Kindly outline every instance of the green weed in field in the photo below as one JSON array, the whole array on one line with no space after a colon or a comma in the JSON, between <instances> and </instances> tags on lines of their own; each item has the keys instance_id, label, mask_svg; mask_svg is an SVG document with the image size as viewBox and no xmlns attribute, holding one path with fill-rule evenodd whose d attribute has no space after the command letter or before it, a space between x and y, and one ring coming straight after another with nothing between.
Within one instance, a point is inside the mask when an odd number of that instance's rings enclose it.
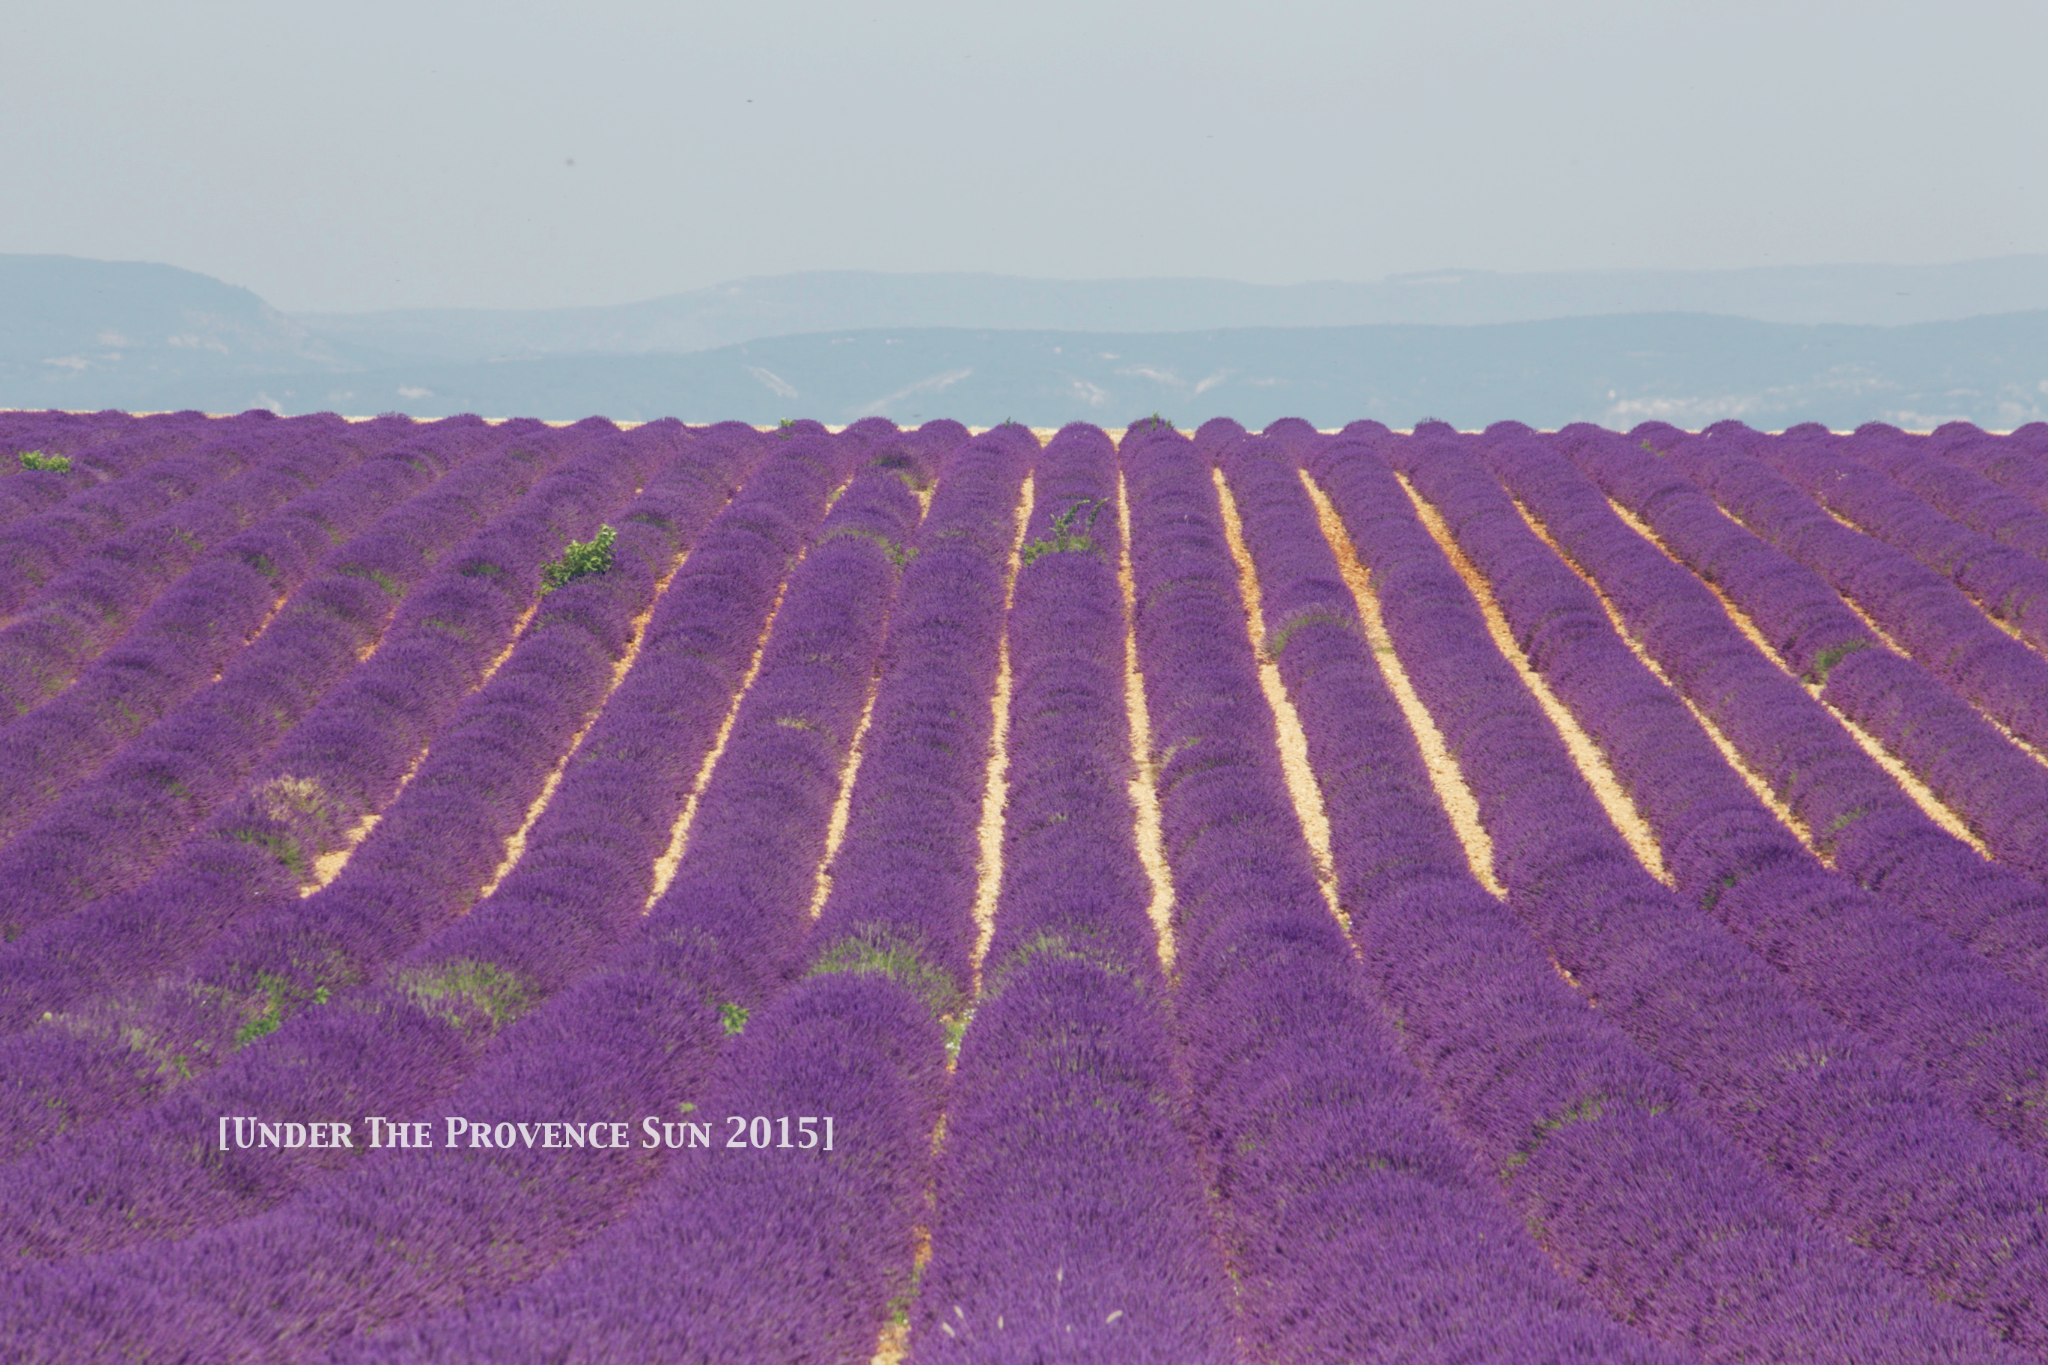
<instances>
[{"instance_id":1,"label":"green weed in field","mask_svg":"<svg viewBox=\"0 0 2048 1365\"><path fill-rule=\"evenodd\" d=\"M616 529L604 524L592 539L586 542L571 541L560 557L544 566L542 576L542 593L550 592L580 578L607 572L613 565L613 545L616 538Z\"/></svg>"},{"instance_id":2,"label":"green weed in field","mask_svg":"<svg viewBox=\"0 0 2048 1365\"><path fill-rule=\"evenodd\" d=\"M1028 566L1044 554L1092 551L1095 547L1091 534L1093 524L1103 505L1098 500L1084 499L1072 504L1054 516L1051 537L1030 542L1021 550L1021 563ZM1085 508L1087 517L1076 526L1076 521Z\"/></svg>"}]
</instances>

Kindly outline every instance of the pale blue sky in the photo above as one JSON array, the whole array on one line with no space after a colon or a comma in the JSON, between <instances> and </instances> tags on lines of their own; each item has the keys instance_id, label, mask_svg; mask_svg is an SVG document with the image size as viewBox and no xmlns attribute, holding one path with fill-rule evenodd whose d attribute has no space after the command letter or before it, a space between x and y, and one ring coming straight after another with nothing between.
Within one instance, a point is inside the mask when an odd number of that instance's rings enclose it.
<instances>
[{"instance_id":1,"label":"pale blue sky","mask_svg":"<svg viewBox=\"0 0 2048 1365\"><path fill-rule=\"evenodd\" d=\"M1455 267L1518 270L1951 260L2047 250L2048 4L2018 2L1467 0L1388 4L748 0L744 3L252 3L239 0L14 0L4 24L11 58L0 100L0 250L166 261L247 285L286 310L616 303L752 275L808 269L981 270L1056 278L1191 274L1281 283Z\"/></svg>"}]
</instances>

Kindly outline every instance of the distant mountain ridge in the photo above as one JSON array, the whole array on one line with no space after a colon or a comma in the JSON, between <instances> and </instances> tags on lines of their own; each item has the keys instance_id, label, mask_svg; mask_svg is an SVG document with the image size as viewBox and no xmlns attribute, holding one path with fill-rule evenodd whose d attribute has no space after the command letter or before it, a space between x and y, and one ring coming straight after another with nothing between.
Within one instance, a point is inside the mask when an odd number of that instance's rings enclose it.
<instances>
[{"instance_id":1,"label":"distant mountain ridge","mask_svg":"<svg viewBox=\"0 0 2048 1365\"><path fill-rule=\"evenodd\" d=\"M1045 331L1155 333L1243 328L1384 325L1485 325L1611 314L1693 312L1792 324L1902 325L2048 308L2048 254L1929 266L1852 265L1767 267L1716 271L1590 271L1516 274L1449 270L1406 275L1369 283L1324 282L1276 286L1207 279L1038 280L996 275L817 272L754 278L622 306L534 310L455 309L303 314L296 321L330 341L424 359L474 361L579 353L685 353L771 337L839 330L934 327Z\"/></svg>"},{"instance_id":2,"label":"distant mountain ridge","mask_svg":"<svg viewBox=\"0 0 2048 1365\"><path fill-rule=\"evenodd\" d=\"M906 423L944 414L980 427L1013 418L1043 427L1080 419L1113 426L1156 411L1184 425L1222 414L1256 426L1290 414L1326 428L1368 416L1404 428L1429 415L1472 429L1509 416L1546 428L1584 419L1623 429L1651 417L1694 428L1730 416L1767 430L1813 420L1840 429L1877 419L1920 430L1957 418L2001 430L2048 417L2048 311L1905 327L1801 327L1692 314L1619 316L1461 327L1272 328L1141 334L949 329L872 330L779 337L687 354L572 354L490 363L416 361L346 372L225 376L109 389L112 376L42 375L32 387L10 385L0 370L0 405L235 411L257 406L288 412L527 415L566 420L596 414L627 421L674 415L693 422L814 417L835 425L876 413Z\"/></svg>"},{"instance_id":3,"label":"distant mountain ridge","mask_svg":"<svg viewBox=\"0 0 2048 1365\"><path fill-rule=\"evenodd\" d=\"M1949 301L2025 303L2042 275L2036 309L1890 325L1764 321L1701 309L1585 314L1507 321L1180 325L1198 317L1333 317L1362 300L1436 288L1466 314L1596 295L1541 276L1422 277L1370 286L1248 286L1209 281L1038 282L980 276L785 275L623 308L494 314L361 315L354 330L324 317L287 317L249 291L169 266L0 255L0 406L27 407L445 413L760 421L803 415L838 423L876 412L904 421L944 414L981 426L1013 417L1040 426L1080 418L1114 425L1154 410L1185 423L1224 413L1255 424L1292 414L1326 426L1366 416L1403 426L1430 415L1467 427L1510 416L1545 427L1583 419L1623 426L1654 416L1692 427L1731 416L1768 429L1813 420L1841 428L1875 418L1920 428L1958 417L2000 430L2048 416L2048 256L1925 268L1833 267L1807 272L1804 305L1791 281L1774 307L1876 307L1873 283L1901 284L1916 269ZM977 309L1004 318L1065 317L1103 325L1030 327L930 323ZM1691 289L1676 273L1664 282L1616 276L1639 294ZM1721 299L1758 287L1757 272L1723 272ZM906 320L814 327L821 317Z\"/></svg>"},{"instance_id":4,"label":"distant mountain ridge","mask_svg":"<svg viewBox=\"0 0 2048 1365\"><path fill-rule=\"evenodd\" d=\"M0 254L0 362L84 371L113 368L127 372L175 373L224 365L251 372L303 372L310 369L343 369L369 358L339 349L267 304L253 292L198 273L152 263L95 261L64 256Z\"/></svg>"}]
</instances>

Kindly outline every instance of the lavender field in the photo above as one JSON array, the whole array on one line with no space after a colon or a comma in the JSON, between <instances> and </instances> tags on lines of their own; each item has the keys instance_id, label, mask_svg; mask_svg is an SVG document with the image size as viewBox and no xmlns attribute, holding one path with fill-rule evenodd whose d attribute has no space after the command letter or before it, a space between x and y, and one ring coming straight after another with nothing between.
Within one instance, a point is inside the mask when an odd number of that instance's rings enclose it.
<instances>
[{"instance_id":1,"label":"lavender field","mask_svg":"<svg viewBox=\"0 0 2048 1365\"><path fill-rule=\"evenodd\" d=\"M12 1362L1565 1362L2021 1362L2048 1358L2048 427L1824 430L1383 427L1027 427L744 425L0 412L0 1360Z\"/></svg>"}]
</instances>

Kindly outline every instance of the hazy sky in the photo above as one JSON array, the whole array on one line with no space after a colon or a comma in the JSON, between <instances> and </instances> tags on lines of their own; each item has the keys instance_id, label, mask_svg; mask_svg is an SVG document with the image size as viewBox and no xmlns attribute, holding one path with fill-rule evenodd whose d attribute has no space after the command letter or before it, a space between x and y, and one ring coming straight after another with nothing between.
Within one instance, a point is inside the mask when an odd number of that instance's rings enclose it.
<instances>
[{"instance_id":1,"label":"hazy sky","mask_svg":"<svg viewBox=\"0 0 2048 1365\"><path fill-rule=\"evenodd\" d=\"M171 262L248 286L286 310L617 303L751 275L808 269L981 270L1050 277L1205 275L1271 283L1456 267L1510 270L1948 260L2048 250L2047 6L2036 0L1891 4L1880 0L1421 0L1411 4L905 0L747 0L743 3L371 0L321 6L215 0L12 0L0 125L0 250Z\"/></svg>"}]
</instances>

